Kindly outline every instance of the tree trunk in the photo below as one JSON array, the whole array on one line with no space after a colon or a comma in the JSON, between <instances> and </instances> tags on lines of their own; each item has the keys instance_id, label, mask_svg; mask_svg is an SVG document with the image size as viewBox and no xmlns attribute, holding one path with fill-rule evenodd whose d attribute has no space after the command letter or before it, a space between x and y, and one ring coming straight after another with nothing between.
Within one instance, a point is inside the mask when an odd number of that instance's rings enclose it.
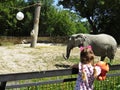
<instances>
[{"instance_id":1,"label":"tree trunk","mask_svg":"<svg viewBox=\"0 0 120 90\"><path fill-rule=\"evenodd\" d=\"M38 35L39 23L40 12L41 8L40 3L37 3L35 11L35 15L34 22L33 30L31 32L31 39L32 37L31 43L31 47L35 47L37 42Z\"/></svg>"},{"instance_id":2,"label":"tree trunk","mask_svg":"<svg viewBox=\"0 0 120 90\"><path fill-rule=\"evenodd\" d=\"M97 34L98 32L96 26L95 26L89 16L87 17L88 21L92 27L92 30L94 30L90 33Z\"/></svg>"}]
</instances>

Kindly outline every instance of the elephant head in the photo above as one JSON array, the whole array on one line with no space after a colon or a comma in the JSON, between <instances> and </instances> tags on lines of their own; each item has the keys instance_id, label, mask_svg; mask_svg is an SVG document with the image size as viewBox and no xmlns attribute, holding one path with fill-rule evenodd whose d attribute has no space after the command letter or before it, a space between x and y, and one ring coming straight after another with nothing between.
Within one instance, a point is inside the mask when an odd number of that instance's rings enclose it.
<instances>
[{"instance_id":1,"label":"elephant head","mask_svg":"<svg viewBox=\"0 0 120 90\"><path fill-rule=\"evenodd\" d=\"M71 49L75 48L73 47L78 47L83 46L85 39L85 37L81 34L75 34L73 35L69 38L66 50L66 55L67 56L63 55L64 59L68 59L70 55Z\"/></svg>"}]
</instances>

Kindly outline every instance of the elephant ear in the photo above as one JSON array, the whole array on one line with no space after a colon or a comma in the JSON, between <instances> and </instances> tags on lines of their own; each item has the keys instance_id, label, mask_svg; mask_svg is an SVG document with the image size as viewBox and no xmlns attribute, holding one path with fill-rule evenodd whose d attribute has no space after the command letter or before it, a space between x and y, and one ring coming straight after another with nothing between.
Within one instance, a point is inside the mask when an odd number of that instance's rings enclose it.
<instances>
[{"instance_id":1,"label":"elephant ear","mask_svg":"<svg viewBox=\"0 0 120 90\"><path fill-rule=\"evenodd\" d=\"M67 43L71 45L74 46L75 42L75 37L73 36L72 35L69 39L69 43Z\"/></svg>"},{"instance_id":2,"label":"elephant ear","mask_svg":"<svg viewBox=\"0 0 120 90\"><path fill-rule=\"evenodd\" d=\"M74 41L75 38L72 36L69 38L69 41Z\"/></svg>"},{"instance_id":3,"label":"elephant ear","mask_svg":"<svg viewBox=\"0 0 120 90\"><path fill-rule=\"evenodd\" d=\"M78 40L82 42L79 43L83 44L84 43L86 39L84 38L86 38L83 34L79 34L76 38L78 38Z\"/></svg>"},{"instance_id":4,"label":"elephant ear","mask_svg":"<svg viewBox=\"0 0 120 90\"><path fill-rule=\"evenodd\" d=\"M90 44L90 40L87 36L82 34L81 37L83 42L83 46L88 46Z\"/></svg>"}]
</instances>

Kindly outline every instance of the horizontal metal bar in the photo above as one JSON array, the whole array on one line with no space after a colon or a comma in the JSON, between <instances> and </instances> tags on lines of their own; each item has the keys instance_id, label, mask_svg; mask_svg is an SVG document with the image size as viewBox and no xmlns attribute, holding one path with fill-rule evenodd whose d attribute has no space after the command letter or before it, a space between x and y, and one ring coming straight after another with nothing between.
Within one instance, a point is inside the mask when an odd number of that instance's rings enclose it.
<instances>
[{"instance_id":1,"label":"horizontal metal bar","mask_svg":"<svg viewBox=\"0 0 120 90\"><path fill-rule=\"evenodd\" d=\"M6 81L10 81L23 80L37 78L51 77L58 76L70 75L78 73L77 72L77 70L75 69L63 69L59 70L54 70L48 71L34 72L18 73L8 74L1 74L0 77L0 82Z\"/></svg>"},{"instance_id":2,"label":"horizontal metal bar","mask_svg":"<svg viewBox=\"0 0 120 90\"><path fill-rule=\"evenodd\" d=\"M120 76L120 73L116 73L112 74L107 74L107 77L119 76Z\"/></svg>"},{"instance_id":3,"label":"horizontal metal bar","mask_svg":"<svg viewBox=\"0 0 120 90\"><path fill-rule=\"evenodd\" d=\"M35 86L42 85L51 84L55 84L59 83L68 82L75 81L77 79L75 78L67 78L67 79L53 80L40 82L29 83L23 84L12 85L6 86L6 89L14 88L18 88L31 86ZM115 73L117 74L107 74L107 77L120 76L120 73Z\"/></svg>"},{"instance_id":4,"label":"horizontal metal bar","mask_svg":"<svg viewBox=\"0 0 120 90\"><path fill-rule=\"evenodd\" d=\"M67 79L53 80L49 81L39 82L30 83L22 84L12 85L6 86L6 89L17 88L25 87L32 86L44 85L49 84L55 84L59 83L68 82L75 81L77 79L75 78L67 78Z\"/></svg>"},{"instance_id":5,"label":"horizontal metal bar","mask_svg":"<svg viewBox=\"0 0 120 90\"><path fill-rule=\"evenodd\" d=\"M40 82L29 83L23 84L12 85L6 86L6 89L14 88L18 88L31 86L35 86L42 85L51 84L55 84L59 83L68 82L75 81L77 79L75 78L67 78L67 79L53 80ZM114 74L107 74L107 77L120 76L120 73L116 73Z\"/></svg>"},{"instance_id":6,"label":"horizontal metal bar","mask_svg":"<svg viewBox=\"0 0 120 90\"><path fill-rule=\"evenodd\" d=\"M110 65L110 71L115 70L120 70L120 64L116 64L118 65Z\"/></svg>"}]
</instances>

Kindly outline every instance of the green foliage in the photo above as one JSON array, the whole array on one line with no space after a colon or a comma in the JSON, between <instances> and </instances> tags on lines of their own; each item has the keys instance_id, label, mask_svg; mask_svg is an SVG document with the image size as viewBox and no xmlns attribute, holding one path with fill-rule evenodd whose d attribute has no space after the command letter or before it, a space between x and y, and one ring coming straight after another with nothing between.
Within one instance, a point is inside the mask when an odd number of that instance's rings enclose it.
<instances>
[{"instance_id":1,"label":"green foliage","mask_svg":"<svg viewBox=\"0 0 120 90\"><path fill-rule=\"evenodd\" d=\"M9 1L5 0L7 1L0 3L0 12L1 10L0 15L0 25L1 23L2 27L0 27L0 35L3 36L21 36L22 33L23 35L22 30L24 31L24 27L25 29L24 24L24 20L22 21L18 21L16 18L16 13L19 11L21 11L25 14L23 9L21 8L23 7L28 4L23 2L25 1L23 0L17 1L11 0L7 0Z\"/></svg>"},{"instance_id":2,"label":"green foliage","mask_svg":"<svg viewBox=\"0 0 120 90\"><path fill-rule=\"evenodd\" d=\"M119 27L120 29L120 18L119 16L120 12L119 8L120 10L120 0L113 0L115 1L111 0L63 0L58 2L60 3L58 4L61 4L65 7L63 8L68 8L73 9L77 13L84 18L87 18L89 23L91 26L93 33L106 33L111 35L115 37L119 44L120 42L120 35L119 37L120 32Z\"/></svg>"},{"instance_id":3,"label":"green foliage","mask_svg":"<svg viewBox=\"0 0 120 90\"><path fill-rule=\"evenodd\" d=\"M30 32L33 28L34 20L34 16L35 6L33 6L38 0L29 0L29 2L24 2L24 0L15 0L17 1L11 0L6 0L4 1L0 1L0 25L1 23L2 27L0 27L0 36L30 36ZM56 7L52 5L53 1L54 0L40 0L41 4L42 2L40 17L39 32L39 36L68 36L74 33L78 33L82 32L84 33L89 31L89 29L85 27L86 23L79 22L81 17L80 17L76 14L73 12L68 11L70 10L63 10L55 8ZM24 19L20 21L16 19L16 15L18 11L22 11L24 14Z\"/></svg>"},{"instance_id":4,"label":"green foliage","mask_svg":"<svg viewBox=\"0 0 120 90\"><path fill-rule=\"evenodd\" d=\"M40 33L38 34L42 35L55 36L66 36L70 35L74 33L86 32L89 31L85 28L84 24L83 24L78 20L80 19L79 16L74 13L69 11L70 10L59 10L52 6L50 7L46 7L46 9L44 5L42 8L43 9L42 11L44 12L44 10L46 10L48 10L43 13L41 12L41 18L40 22L41 20L40 25L41 25L40 28Z\"/></svg>"}]
</instances>

